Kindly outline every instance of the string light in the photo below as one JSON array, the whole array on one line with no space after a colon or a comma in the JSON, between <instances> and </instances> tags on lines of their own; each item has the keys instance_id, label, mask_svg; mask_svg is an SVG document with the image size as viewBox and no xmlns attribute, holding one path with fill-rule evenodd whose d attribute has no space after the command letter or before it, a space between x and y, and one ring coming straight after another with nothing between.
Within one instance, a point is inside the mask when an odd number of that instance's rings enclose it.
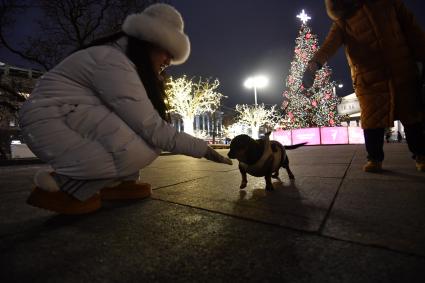
<instances>
[{"instance_id":1,"label":"string light","mask_svg":"<svg viewBox=\"0 0 425 283\"><path fill-rule=\"evenodd\" d=\"M193 82L193 80L184 76L176 79L170 78L167 82L166 95L167 93L167 101L170 108L170 112L181 116L184 124L184 131L189 134L194 135L193 122L196 115L208 112L212 113L220 106L223 95L217 91L219 84L218 79L211 82L207 80L202 81L201 77L198 82Z\"/></svg>"}]
</instances>

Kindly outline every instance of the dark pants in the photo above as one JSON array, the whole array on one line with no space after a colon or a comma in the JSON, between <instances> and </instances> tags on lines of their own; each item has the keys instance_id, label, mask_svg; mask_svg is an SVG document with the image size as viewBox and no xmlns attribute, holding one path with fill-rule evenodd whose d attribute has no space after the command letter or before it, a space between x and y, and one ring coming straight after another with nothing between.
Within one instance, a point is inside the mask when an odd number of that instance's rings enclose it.
<instances>
[{"instance_id":1,"label":"dark pants","mask_svg":"<svg viewBox=\"0 0 425 283\"><path fill-rule=\"evenodd\" d=\"M405 129L406 139L408 144L409 150L413 153L413 157L420 156L425 156L425 138L424 127L423 123L416 123L418 124L406 125L404 131Z\"/></svg>"},{"instance_id":2,"label":"dark pants","mask_svg":"<svg viewBox=\"0 0 425 283\"><path fill-rule=\"evenodd\" d=\"M375 129L364 129L364 133L366 150L368 154L367 159L372 161L376 161L380 162L384 160L384 150L383 152L384 136L385 128L379 128Z\"/></svg>"},{"instance_id":3,"label":"dark pants","mask_svg":"<svg viewBox=\"0 0 425 283\"><path fill-rule=\"evenodd\" d=\"M384 153L383 148L384 140L384 136L385 128L378 128L376 129L364 129L364 133L366 149L368 154L367 159L373 161L384 161ZM409 150L413 153L413 159L417 156L425 156L425 136L423 131L423 127L422 123L416 123L418 124L406 125L405 124L404 128L406 136L406 140L408 145Z\"/></svg>"}]
</instances>

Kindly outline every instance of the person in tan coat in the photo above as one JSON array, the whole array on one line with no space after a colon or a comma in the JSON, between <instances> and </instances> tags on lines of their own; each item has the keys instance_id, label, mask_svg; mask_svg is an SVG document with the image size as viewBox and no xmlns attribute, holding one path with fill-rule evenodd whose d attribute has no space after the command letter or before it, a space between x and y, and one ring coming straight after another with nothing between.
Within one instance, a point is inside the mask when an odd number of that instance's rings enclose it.
<instances>
[{"instance_id":1,"label":"person in tan coat","mask_svg":"<svg viewBox=\"0 0 425 283\"><path fill-rule=\"evenodd\" d=\"M361 108L361 125L364 130L366 148L368 155L368 163L362 168L366 172L378 172L382 170L384 135L385 128L392 127L395 120L400 120L404 126L409 150L413 153L418 171L425 171L425 141L422 125L424 119L423 106L419 102L419 75L416 62L425 62L425 33L417 23L413 15L405 6L401 0L325 0L327 12L333 22L323 44L310 61L304 74L303 83L307 89L311 86L316 71L343 45L351 72L353 86Z\"/></svg>"}]
</instances>

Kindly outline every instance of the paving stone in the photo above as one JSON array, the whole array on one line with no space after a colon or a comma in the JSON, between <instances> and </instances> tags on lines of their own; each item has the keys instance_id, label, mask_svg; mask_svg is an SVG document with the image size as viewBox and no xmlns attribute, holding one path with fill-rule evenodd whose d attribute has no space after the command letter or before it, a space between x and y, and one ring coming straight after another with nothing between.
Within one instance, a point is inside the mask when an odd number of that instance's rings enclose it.
<instances>
[{"instance_id":1,"label":"paving stone","mask_svg":"<svg viewBox=\"0 0 425 283\"><path fill-rule=\"evenodd\" d=\"M425 213L425 188L422 183L410 181L372 180L368 179L364 180L349 179L345 180L336 200L335 204L326 223L323 234L337 238L373 245L381 246L397 250L414 253L425 256L425 223L424 219Z\"/></svg>"},{"instance_id":2,"label":"paving stone","mask_svg":"<svg viewBox=\"0 0 425 283\"><path fill-rule=\"evenodd\" d=\"M259 178L248 176L248 187L242 190L239 189L241 178L238 171L223 173L217 173L211 176L172 186L155 190L154 197L160 199L236 216L310 231L317 231L329 207L341 180L337 178L303 177L297 177L295 181L291 181L286 177L282 177L282 182L274 182L274 191L269 192L264 190L265 184L264 178Z\"/></svg>"},{"instance_id":3,"label":"paving stone","mask_svg":"<svg viewBox=\"0 0 425 283\"><path fill-rule=\"evenodd\" d=\"M161 201L147 200L125 205L109 205L89 217L66 217L58 215L33 219L34 224L17 233L0 237L0 263L2 268L0 282L194 282L336 282L402 282L417 283L422 282L425 259L368 246L363 246L290 230L281 227L254 222Z\"/></svg>"},{"instance_id":4,"label":"paving stone","mask_svg":"<svg viewBox=\"0 0 425 283\"><path fill-rule=\"evenodd\" d=\"M368 173L362 171L362 167L366 161L360 162L353 162L349 169L348 168L346 179L349 180L370 180L393 181L412 181L421 182L425 185L425 174L416 170L415 162L408 158L397 156L392 156L391 158L389 157L384 161L383 166L383 173Z\"/></svg>"},{"instance_id":5,"label":"paving stone","mask_svg":"<svg viewBox=\"0 0 425 283\"><path fill-rule=\"evenodd\" d=\"M0 278L1 282L261 282L425 282L425 247L424 174L415 171L406 144L385 144L386 158L384 166L389 169L382 174L367 174L360 171L366 157L363 145L321 146L304 147L288 152L296 179L291 183L283 169L280 174L283 183L274 182L275 192L265 192L263 178L249 177L248 187L242 192L239 188L241 178L236 163L232 166L176 155L162 156L142 171L142 179L153 183L154 191L152 199L130 203L104 202L101 211L82 217L65 217L26 205L25 200L32 185L33 174L44 165L0 166Z\"/></svg>"}]
</instances>

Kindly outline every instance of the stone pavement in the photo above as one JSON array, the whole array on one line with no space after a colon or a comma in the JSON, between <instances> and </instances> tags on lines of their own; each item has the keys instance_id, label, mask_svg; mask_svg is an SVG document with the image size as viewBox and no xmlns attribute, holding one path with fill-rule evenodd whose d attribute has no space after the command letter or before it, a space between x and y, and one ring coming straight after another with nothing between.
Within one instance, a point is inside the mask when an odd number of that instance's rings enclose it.
<instances>
[{"instance_id":1,"label":"stone pavement","mask_svg":"<svg viewBox=\"0 0 425 283\"><path fill-rule=\"evenodd\" d=\"M284 169L280 171L281 182L274 181L274 192L265 192L263 178L248 177L248 188L239 191L240 175L236 164L232 166L217 164L204 160L175 155L162 156L142 171L142 178L153 185L153 195L151 199L129 203L105 202L101 210L93 214L81 217L67 217L25 205L34 172L45 165L33 164L0 167L0 282L425 282L425 174L416 171L405 144L385 144L385 172L381 174L363 173L361 167L365 160L363 145L320 146L304 147L288 152L296 180L291 183Z\"/></svg>"}]
</instances>

